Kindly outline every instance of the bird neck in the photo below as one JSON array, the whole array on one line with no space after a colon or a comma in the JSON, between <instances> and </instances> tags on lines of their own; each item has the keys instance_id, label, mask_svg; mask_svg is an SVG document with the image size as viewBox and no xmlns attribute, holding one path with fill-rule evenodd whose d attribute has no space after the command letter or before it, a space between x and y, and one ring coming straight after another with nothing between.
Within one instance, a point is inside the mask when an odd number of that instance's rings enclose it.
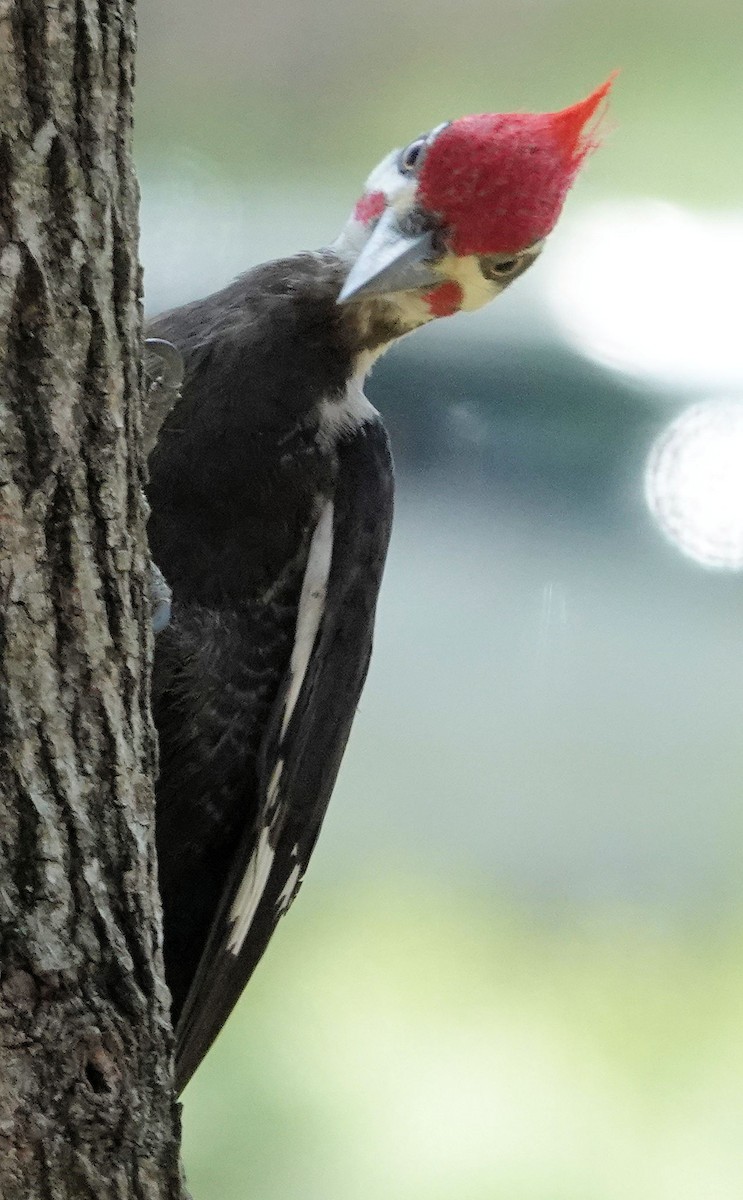
<instances>
[{"instance_id":1,"label":"bird neck","mask_svg":"<svg viewBox=\"0 0 743 1200\"><path fill-rule=\"evenodd\" d=\"M411 291L362 297L343 306L343 319L351 342L359 358L359 368L362 374L396 341L431 321L434 315L421 294ZM368 229L351 217L331 248L341 265L343 281L347 277L368 237Z\"/></svg>"},{"instance_id":2,"label":"bird neck","mask_svg":"<svg viewBox=\"0 0 743 1200\"><path fill-rule=\"evenodd\" d=\"M396 341L429 322L433 318L423 301L413 293L399 293L392 296L363 298L349 304L346 319L350 330L352 342L370 366Z\"/></svg>"}]
</instances>

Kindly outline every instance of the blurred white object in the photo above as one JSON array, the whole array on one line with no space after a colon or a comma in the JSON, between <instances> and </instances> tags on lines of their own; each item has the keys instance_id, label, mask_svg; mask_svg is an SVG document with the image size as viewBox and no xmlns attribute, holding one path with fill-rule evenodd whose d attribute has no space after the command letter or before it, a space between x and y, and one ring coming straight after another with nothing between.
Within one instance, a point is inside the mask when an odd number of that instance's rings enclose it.
<instances>
[{"instance_id":1,"label":"blurred white object","mask_svg":"<svg viewBox=\"0 0 743 1200\"><path fill-rule=\"evenodd\" d=\"M667 203L639 201L596 208L563 228L545 260L547 297L555 321L572 344L587 357L661 385L689 390L739 387L743 382L743 355L741 351L740 281L743 276L743 212L719 215L694 213Z\"/></svg>"},{"instance_id":2,"label":"blurred white object","mask_svg":"<svg viewBox=\"0 0 743 1200\"><path fill-rule=\"evenodd\" d=\"M645 493L648 506L664 534L687 555L705 566L734 570L743 569L743 397L739 399L715 399L693 405L673 421L657 439L648 457L645 474Z\"/></svg>"}]
</instances>

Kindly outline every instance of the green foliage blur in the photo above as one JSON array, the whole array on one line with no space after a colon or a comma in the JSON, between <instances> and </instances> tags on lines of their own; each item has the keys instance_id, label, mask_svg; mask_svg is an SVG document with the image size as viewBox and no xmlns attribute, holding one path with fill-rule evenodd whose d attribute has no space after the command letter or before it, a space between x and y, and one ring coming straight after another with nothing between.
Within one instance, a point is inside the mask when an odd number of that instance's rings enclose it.
<instances>
[{"instance_id":1,"label":"green foliage blur","mask_svg":"<svg viewBox=\"0 0 743 1200\"><path fill-rule=\"evenodd\" d=\"M676 1200L680 1197L735 1199L743 1173L739 1118L743 1067L743 926L738 915L710 931L693 925L683 931L622 905L593 914L581 909L540 916L487 889L417 876L407 866L374 880L325 891L308 884L308 890L184 1101L190 1184L196 1197L240 1200L247 1196L318 1200L334 1195L359 1200L389 1195L414 1200Z\"/></svg>"},{"instance_id":2,"label":"green foliage blur","mask_svg":"<svg viewBox=\"0 0 743 1200\"><path fill-rule=\"evenodd\" d=\"M743 882L741 843L742 719L740 574L706 570L664 542L643 501L643 465L654 438L694 395L592 362L541 330L538 312L515 289L477 322L440 322L385 358L367 389L390 427L398 464L398 513L380 611L374 662L331 808L307 881L227 1029L184 1096L185 1154L193 1200L739 1200L743 1191ZM320 244L334 235L372 166L390 147L465 111L563 108L619 68L606 137L568 204L575 228L593 202L642 196L712 211L740 207L743 13L739 0L427 0L362 5L351 0L281 0L267 7L231 0L141 0L137 132L147 299L151 310L202 295L258 260ZM691 256L689 300L704 303L705 257ZM654 274L647 251L636 262L638 291Z\"/></svg>"},{"instance_id":3,"label":"green foliage blur","mask_svg":"<svg viewBox=\"0 0 743 1200\"><path fill-rule=\"evenodd\" d=\"M387 149L448 118L467 112L561 108L588 93L616 67L623 72L612 105L614 128L610 150L593 165L590 187L618 194L643 192L686 201L732 205L740 200L741 161L739 115L743 106L743 74L740 69L743 11L737 0L466 0L454 4L433 0L363 4L355 0L282 0L261 9L242 0L217 0L206 13L199 0L140 0L139 139L142 155L156 157L185 145L239 178L276 174L286 180L317 179L329 173L360 180Z\"/></svg>"}]
</instances>

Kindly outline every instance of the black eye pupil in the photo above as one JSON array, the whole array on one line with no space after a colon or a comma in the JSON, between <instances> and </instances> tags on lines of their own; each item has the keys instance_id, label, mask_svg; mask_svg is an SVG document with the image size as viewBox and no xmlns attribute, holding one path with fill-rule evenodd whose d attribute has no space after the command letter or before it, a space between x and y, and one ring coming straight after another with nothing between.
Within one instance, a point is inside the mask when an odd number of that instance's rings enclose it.
<instances>
[{"instance_id":1,"label":"black eye pupil","mask_svg":"<svg viewBox=\"0 0 743 1200\"><path fill-rule=\"evenodd\" d=\"M420 155L423 145L421 140L410 145L403 153L402 160L402 164L405 169L410 169L414 166Z\"/></svg>"},{"instance_id":2,"label":"black eye pupil","mask_svg":"<svg viewBox=\"0 0 743 1200\"><path fill-rule=\"evenodd\" d=\"M508 276L518 269L522 260L516 257L510 259L502 260L485 257L480 260L481 271L486 279L494 279Z\"/></svg>"}]
</instances>

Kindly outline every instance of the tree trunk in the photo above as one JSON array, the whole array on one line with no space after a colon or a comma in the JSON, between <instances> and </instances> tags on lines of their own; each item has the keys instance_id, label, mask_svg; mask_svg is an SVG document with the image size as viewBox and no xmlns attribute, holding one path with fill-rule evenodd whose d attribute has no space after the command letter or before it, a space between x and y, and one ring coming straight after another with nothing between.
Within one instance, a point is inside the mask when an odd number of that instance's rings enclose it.
<instances>
[{"instance_id":1,"label":"tree trunk","mask_svg":"<svg viewBox=\"0 0 743 1200\"><path fill-rule=\"evenodd\" d=\"M141 350L140 274L137 257L137 191L130 154L135 31L133 0L0 0L0 1200L181 1200L177 1112L170 1085L168 997L163 981L153 830L154 733L149 712L149 612L144 589L147 562L139 385Z\"/></svg>"}]
</instances>

